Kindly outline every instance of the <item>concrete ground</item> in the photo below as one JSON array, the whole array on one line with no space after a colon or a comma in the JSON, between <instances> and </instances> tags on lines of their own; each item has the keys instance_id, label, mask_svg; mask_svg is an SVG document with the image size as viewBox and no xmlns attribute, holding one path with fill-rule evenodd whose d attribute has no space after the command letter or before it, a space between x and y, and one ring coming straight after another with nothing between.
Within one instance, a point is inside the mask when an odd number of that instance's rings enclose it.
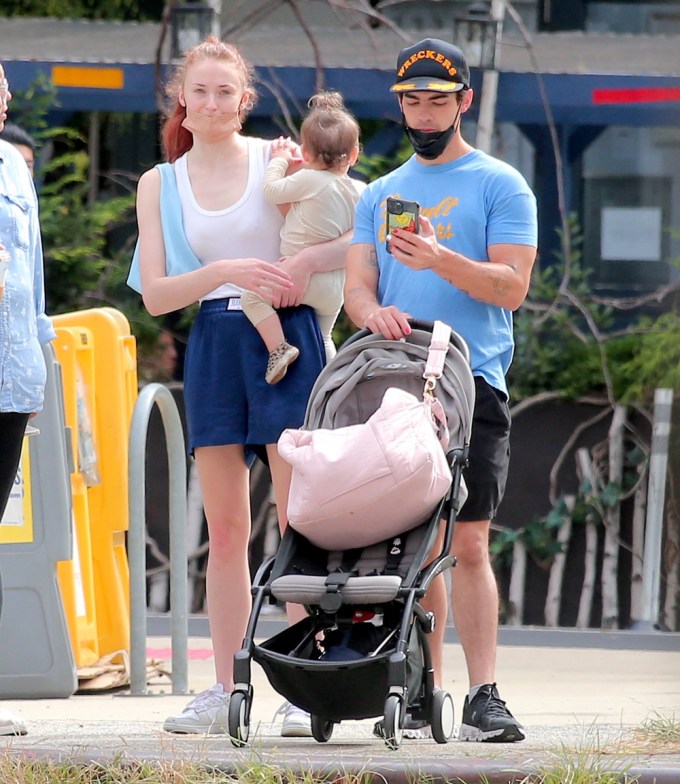
<instances>
[{"instance_id":1,"label":"concrete ground","mask_svg":"<svg viewBox=\"0 0 680 784\"><path fill-rule=\"evenodd\" d=\"M655 637L628 635L612 639L619 647L604 646L597 632L581 638L516 633L508 644L500 640L497 672L501 694L527 731L526 741L513 744L473 744L456 741L441 746L430 740L404 741L399 751L391 751L371 733L373 720L337 724L328 743L280 737L280 718L271 722L283 699L273 690L259 666L253 665L254 696L249 745L237 750L225 736L171 736L161 730L164 717L179 712L190 696L172 694L170 681L162 677L149 686L149 696L126 696L122 694L77 695L63 700L6 700L2 705L24 717L29 726L28 736L0 738L0 750L63 759L118 759L189 760L219 765L232 772L257 760L292 771L310 769L318 773L370 771L386 782L416 781L419 773L434 782L517 782L544 764L560 765L565 756L594 755L607 771L629 768L641 784L680 783L680 745L652 744L639 729L664 719L680 726L680 635L662 635L660 645L643 641ZM197 692L209 687L215 678L209 637L189 638L189 690ZM454 698L458 723L467 686L462 652L456 641L445 644L446 687ZM148 657L170 662L170 639L156 635L147 639Z\"/></svg>"}]
</instances>

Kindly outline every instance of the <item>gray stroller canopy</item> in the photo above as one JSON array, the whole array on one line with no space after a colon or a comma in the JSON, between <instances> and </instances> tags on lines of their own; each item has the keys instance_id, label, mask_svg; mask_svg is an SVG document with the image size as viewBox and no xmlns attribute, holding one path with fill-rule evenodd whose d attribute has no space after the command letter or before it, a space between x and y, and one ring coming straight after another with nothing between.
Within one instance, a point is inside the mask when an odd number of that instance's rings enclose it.
<instances>
[{"instance_id":1,"label":"gray stroller canopy","mask_svg":"<svg viewBox=\"0 0 680 784\"><path fill-rule=\"evenodd\" d=\"M364 331L358 333L343 345L334 359L322 370L311 391L304 422L304 429L332 429L365 422L378 408L387 389L396 386L422 399L424 382L424 372L432 333L430 323L412 321L412 332L407 338L397 341ZM443 371L434 391L445 410L450 434L449 450L462 449L469 444L475 396L475 386L469 363L469 351L463 339L453 331Z\"/></svg>"}]
</instances>

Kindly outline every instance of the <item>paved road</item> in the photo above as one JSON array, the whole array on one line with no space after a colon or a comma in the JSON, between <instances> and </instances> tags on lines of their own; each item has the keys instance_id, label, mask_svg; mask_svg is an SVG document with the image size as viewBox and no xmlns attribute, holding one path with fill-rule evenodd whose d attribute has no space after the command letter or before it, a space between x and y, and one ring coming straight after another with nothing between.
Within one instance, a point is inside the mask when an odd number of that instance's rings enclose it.
<instances>
[{"instance_id":1,"label":"paved road","mask_svg":"<svg viewBox=\"0 0 680 784\"><path fill-rule=\"evenodd\" d=\"M188 759L217 764L232 770L257 758L293 771L309 767L318 772L372 770L390 782L413 781L418 770L436 781L480 782L482 773L490 784L520 781L525 774L566 751L572 755L585 752L596 754L606 769L615 770L631 765L641 784L678 784L680 780L680 747L653 747L635 731L651 720L666 718L680 722L680 646L676 634L664 650L500 644L497 669L502 696L528 731L525 742L507 745L452 743L440 746L432 741L405 741L399 750L391 753L371 732L373 721L347 722L337 725L327 745L304 739L282 739L272 718L281 701L258 666L253 667L254 696L249 747L235 750L226 737L171 736L161 731L163 718L182 709L188 697L170 694L169 681L162 678L150 687L151 696L77 695L65 700L6 701L2 704L26 718L30 733L23 738L0 738L0 749L82 759ZM211 685L214 677L211 642L202 636L190 638L189 688L197 692ZM447 683L459 714L466 689L464 662L459 644L448 643L445 648ZM164 636L148 638L148 657L170 661L170 640Z\"/></svg>"}]
</instances>

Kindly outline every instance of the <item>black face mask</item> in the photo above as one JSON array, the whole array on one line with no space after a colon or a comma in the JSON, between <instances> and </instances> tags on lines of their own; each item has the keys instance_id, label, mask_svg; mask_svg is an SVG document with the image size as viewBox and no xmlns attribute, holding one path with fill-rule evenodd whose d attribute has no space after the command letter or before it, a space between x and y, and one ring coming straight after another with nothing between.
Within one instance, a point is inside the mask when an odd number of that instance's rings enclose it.
<instances>
[{"instance_id":1,"label":"black face mask","mask_svg":"<svg viewBox=\"0 0 680 784\"><path fill-rule=\"evenodd\" d=\"M417 155L428 160L433 160L439 157L444 151L450 140L458 127L461 109L460 104L457 113L451 126L443 131L427 132L409 128L402 113L402 123L407 136Z\"/></svg>"},{"instance_id":2,"label":"black face mask","mask_svg":"<svg viewBox=\"0 0 680 784\"><path fill-rule=\"evenodd\" d=\"M456 125L455 123L447 129L443 131L427 132L409 128L404 119L403 124L407 136L417 155L426 159L431 160L435 159L441 155L455 132Z\"/></svg>"}]
</instances>

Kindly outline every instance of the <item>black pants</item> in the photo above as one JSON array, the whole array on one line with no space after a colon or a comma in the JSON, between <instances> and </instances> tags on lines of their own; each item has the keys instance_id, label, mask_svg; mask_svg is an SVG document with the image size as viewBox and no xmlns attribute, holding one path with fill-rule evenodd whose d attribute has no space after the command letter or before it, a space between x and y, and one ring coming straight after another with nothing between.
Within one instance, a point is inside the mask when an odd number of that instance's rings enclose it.
<instances>
[{"instance_id":1,"label":"black pants","mask_svg":"<svg viewBox=\"0 0 680 784\"><path fill-rule=\"evenodd\" d=\"M17 413L0 413L0 519L4 513L20 462L24 434L29 414Z\"/></svg>"},{"instance_id":2,"label":"black pants","mask_svg":"<svg viewBox=\"0 0 680 784\"><path fill-rule=\"evenodd\" d=\"M4 513L13 485L20 461L24 434L30 414L16 413L0 413L0 520ZM2 609L2 585L0 581L0 614Z\"/></svg>"}]
</instances>

